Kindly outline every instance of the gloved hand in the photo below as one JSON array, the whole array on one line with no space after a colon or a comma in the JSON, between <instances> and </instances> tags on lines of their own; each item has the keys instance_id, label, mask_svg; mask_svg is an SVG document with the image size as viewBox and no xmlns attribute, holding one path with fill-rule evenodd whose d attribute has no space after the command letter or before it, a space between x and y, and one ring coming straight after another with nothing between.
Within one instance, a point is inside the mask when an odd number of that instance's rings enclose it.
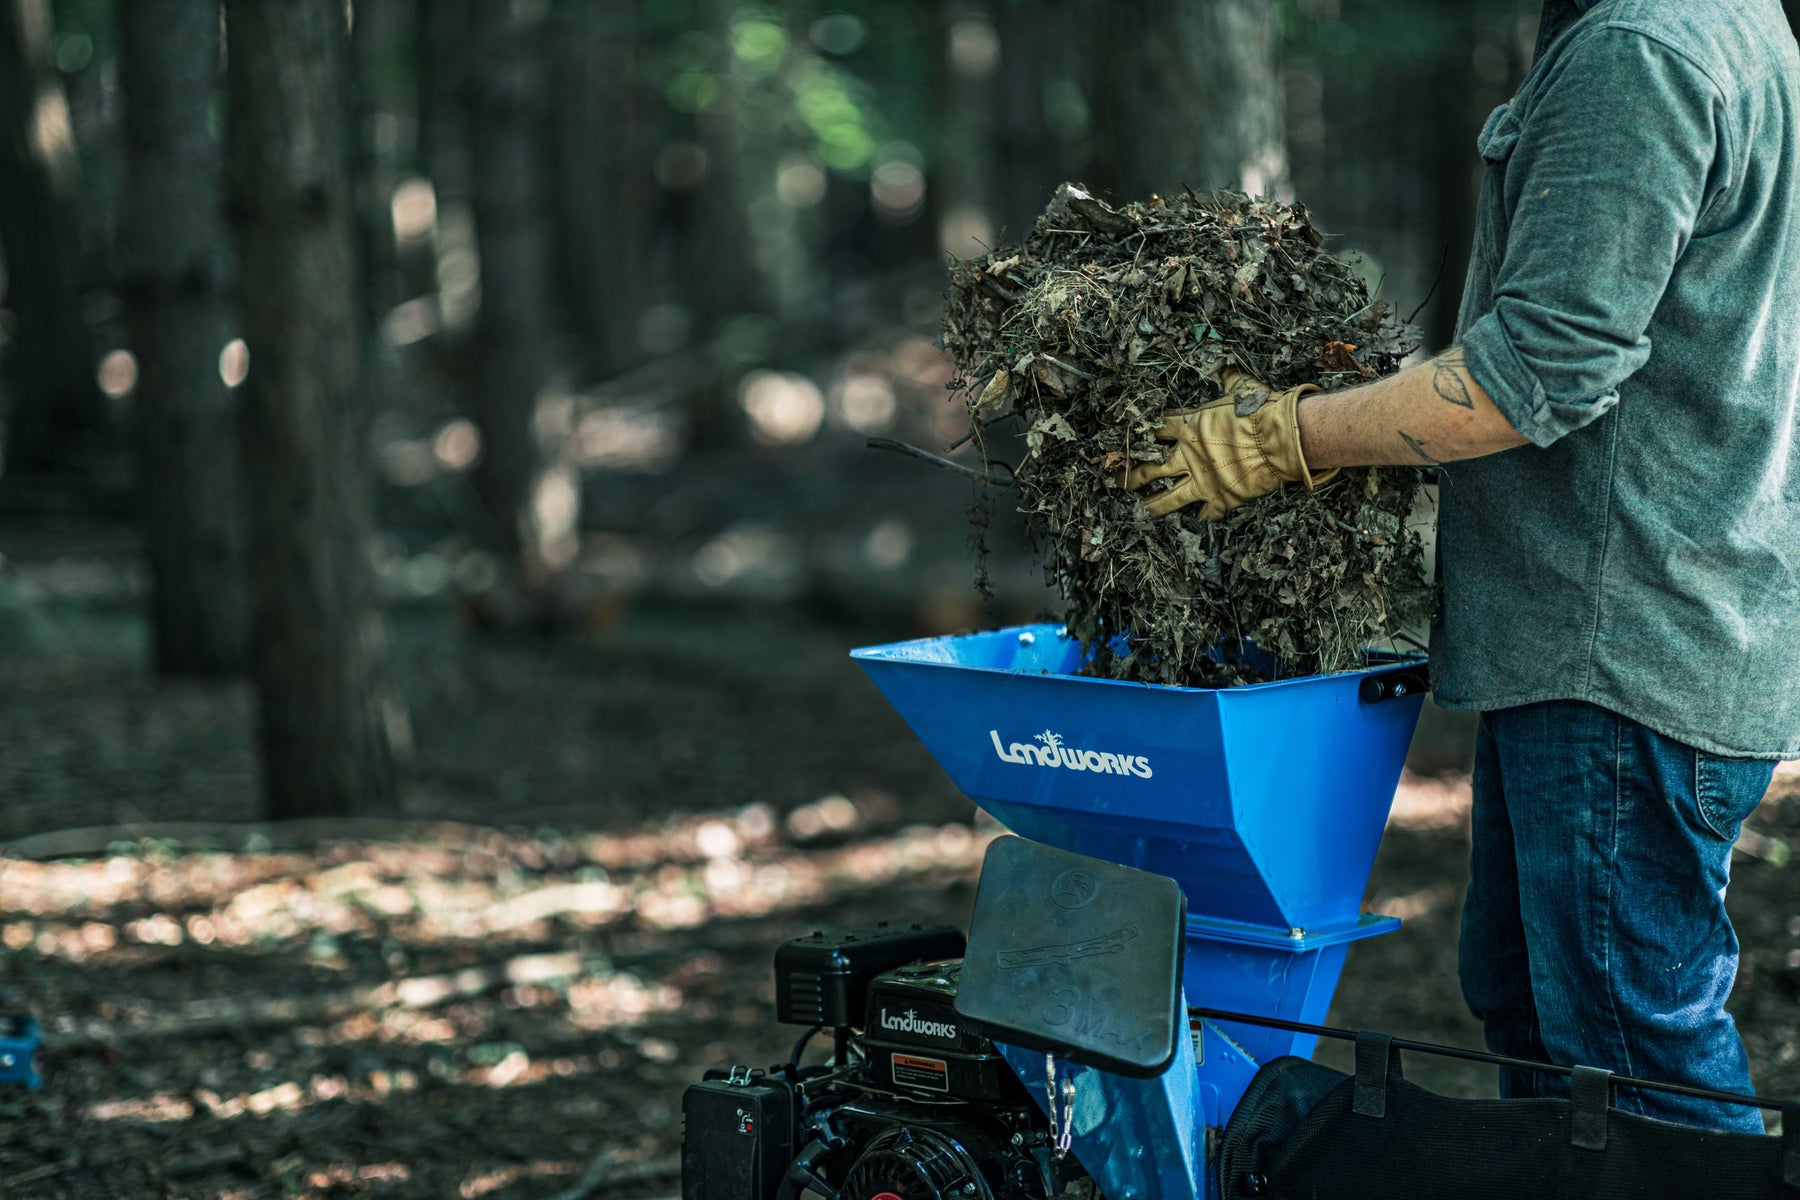
<instances>
[{"instance_id":1,"label":"gloved hand","mask_svg":"<svg viewBox=\"0 0 1800 1200\"><path fill-rule=\"evenodd\" d=\"M1303 482L1309 491L1336 476L1336 469L1316 474L1309 470L1302 453L1296 414L1299 398L1321 390L1310 383L1277 393L1244 372L1228 368L1221 377L1226 393L1222 399L1199 408L1168 413L1156 437L1174 444L1165 463L1144 463L1129 468L1124 478L1127 489L1138 490L1155 480L1172 479L1172 485L1145 500L1152 516L1162 516L1198 502L1202 519L1216 520L1248 501L1277 490L1284 482Z\"/></svg>"}]
</instances>

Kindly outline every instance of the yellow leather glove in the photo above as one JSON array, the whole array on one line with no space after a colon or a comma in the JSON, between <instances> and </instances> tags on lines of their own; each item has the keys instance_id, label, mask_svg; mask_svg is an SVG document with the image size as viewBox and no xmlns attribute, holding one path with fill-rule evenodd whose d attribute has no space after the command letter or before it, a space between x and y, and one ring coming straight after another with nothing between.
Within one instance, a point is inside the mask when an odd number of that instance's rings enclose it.
<instances>
[{"instance_id":1,"label":"yellow leather glove","mask_svg":"<svg viewBox=\"0 0 1800 1200\"><path fill-rule=\"evenodd\" d=\"M1310 490L1336 476L1336 469L1316 474L1309 470L1302 453L1295 409L1301 397L1322 390L1309 383L1278 393L1243 372L1228 368L1221 377L1226 393L1222 399L1199 408L1168 413L1156 435L1159 440L1173 443L1165 463L1143 463L1129 468L1124 479L1128 489L1137 490L1156 480L1172 480L1171 486L1145 500L1149 513L1159 517L1198 502L1202 519L1217 520L1248 501L1277 490L1284 482L1301 482Z\"/></svg>"}]
</instances>

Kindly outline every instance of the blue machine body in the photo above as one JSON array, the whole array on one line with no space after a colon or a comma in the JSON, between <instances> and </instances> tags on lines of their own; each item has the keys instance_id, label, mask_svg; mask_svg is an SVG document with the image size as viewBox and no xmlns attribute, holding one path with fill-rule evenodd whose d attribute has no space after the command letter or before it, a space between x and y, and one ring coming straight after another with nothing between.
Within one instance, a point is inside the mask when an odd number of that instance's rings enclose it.
<instances>
[{"instance_id":1,"label":"blue machine body","mask_svg":"<svg viewBox=\"0 0 1800 1200\"><path fill-rule=\"evenodd\" d=\"M1360 904L1423 699L1423 689L1371 703L1358 694L1368 676L1417 668L1423 657L1394 657L1363 670L1221 689L1168 687L1081 676L1082 648L1057 625L1043 624L864 648L852 654L962 791L1014 833L1056 847L1173 877L1189 905L1183 980L1188 1004L1322 1024L1351 942L1398 928L1398 920L1361 915ZM1204 1163L1205 1129L1224 1125L1259 1065L1283 1054L1311 1055L1315 1039L1251 1026L1208 1022L1163 1078L1142 1082L1079 1067L1072 1148L1110 1200L1214 1195ZM1042 1090L1044 1054L1006 1047L1008 1061L1035 1093ZM1106 1113L1083 1131L1083 1111Z\"/></svg>"},{"instance_id":2,"label":"blue machine body","mask_svg":"<svg viewBox=\"0 0 1800 1200\"><path fill-rule=\"evenodd\" d=\"M0 1016L0 1085L21 1085L30 1090L36 1090L42 1083L35 1069L34 1057L41 1044L41 1030L36 1020L28 1015Z\"/></svg>"}]
</instances>

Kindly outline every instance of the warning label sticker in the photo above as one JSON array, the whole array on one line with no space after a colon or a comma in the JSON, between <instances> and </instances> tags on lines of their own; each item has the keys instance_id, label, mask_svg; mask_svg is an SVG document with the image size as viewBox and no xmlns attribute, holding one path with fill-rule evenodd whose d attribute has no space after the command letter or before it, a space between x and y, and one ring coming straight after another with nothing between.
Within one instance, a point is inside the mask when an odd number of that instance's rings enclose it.
<instances>
[{"instance_id":1,"label":"warning label sticker","mask_svg":"<svg viewBox=\"0 0 1800 1200\"><path fill-rule=\"evenodd\" d=\"M947 1062L943 1060L896 1053L892 1057L892 1078L896 1085L916 1087L945 1092L949 1091Z\"/></svg>"}]
</instances>

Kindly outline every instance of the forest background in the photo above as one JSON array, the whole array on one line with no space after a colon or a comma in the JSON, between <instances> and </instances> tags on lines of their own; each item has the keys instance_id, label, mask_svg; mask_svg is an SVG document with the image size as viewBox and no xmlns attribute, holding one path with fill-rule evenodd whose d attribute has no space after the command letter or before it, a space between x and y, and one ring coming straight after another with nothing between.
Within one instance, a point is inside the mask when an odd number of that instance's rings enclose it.
<instances>
[{"instance_id":1,"label":"forest background","mask_svg":"<svg viewBox=\"0 0 1800 1200\"><path fill-rule=\"evenodd\" d=\"M1120 201L1225 186L1298 199L1434 351L1450 343L1481 168L1474 135L1529 67L1540 6L1532 0L862 1L781 4L699 0L0 0L0 1007L35 1011L49 1036L45 1091L0 1102L0 1180L9 1195L545 1195L602 1171L609 1195L667 1193L681 1085L717 1062L773 1060L786 1047L768 1009L768 949L816 920L965 919L972 873L992 832L843 657L849 647L1053 614L1034 554L1003 520L993 532L995 597L976 594L963 479L865 446L876 435L943 452L966 426L937 337L948 261L1017 239L1064 179ZM1346 1022L1473 1043L1451 964L1465 842L1467 723L1428 716L1369 902L1412 923L1357 954L1341 995ZM1800 934L1786 847L1799 820L1786 773L1739 847L1747 956L1740 1014L1763 1078L1794 1093ZM1480 1092L1486 1078L1450 1071L1442 1087Z\"/></svg>"}]
</instances>

